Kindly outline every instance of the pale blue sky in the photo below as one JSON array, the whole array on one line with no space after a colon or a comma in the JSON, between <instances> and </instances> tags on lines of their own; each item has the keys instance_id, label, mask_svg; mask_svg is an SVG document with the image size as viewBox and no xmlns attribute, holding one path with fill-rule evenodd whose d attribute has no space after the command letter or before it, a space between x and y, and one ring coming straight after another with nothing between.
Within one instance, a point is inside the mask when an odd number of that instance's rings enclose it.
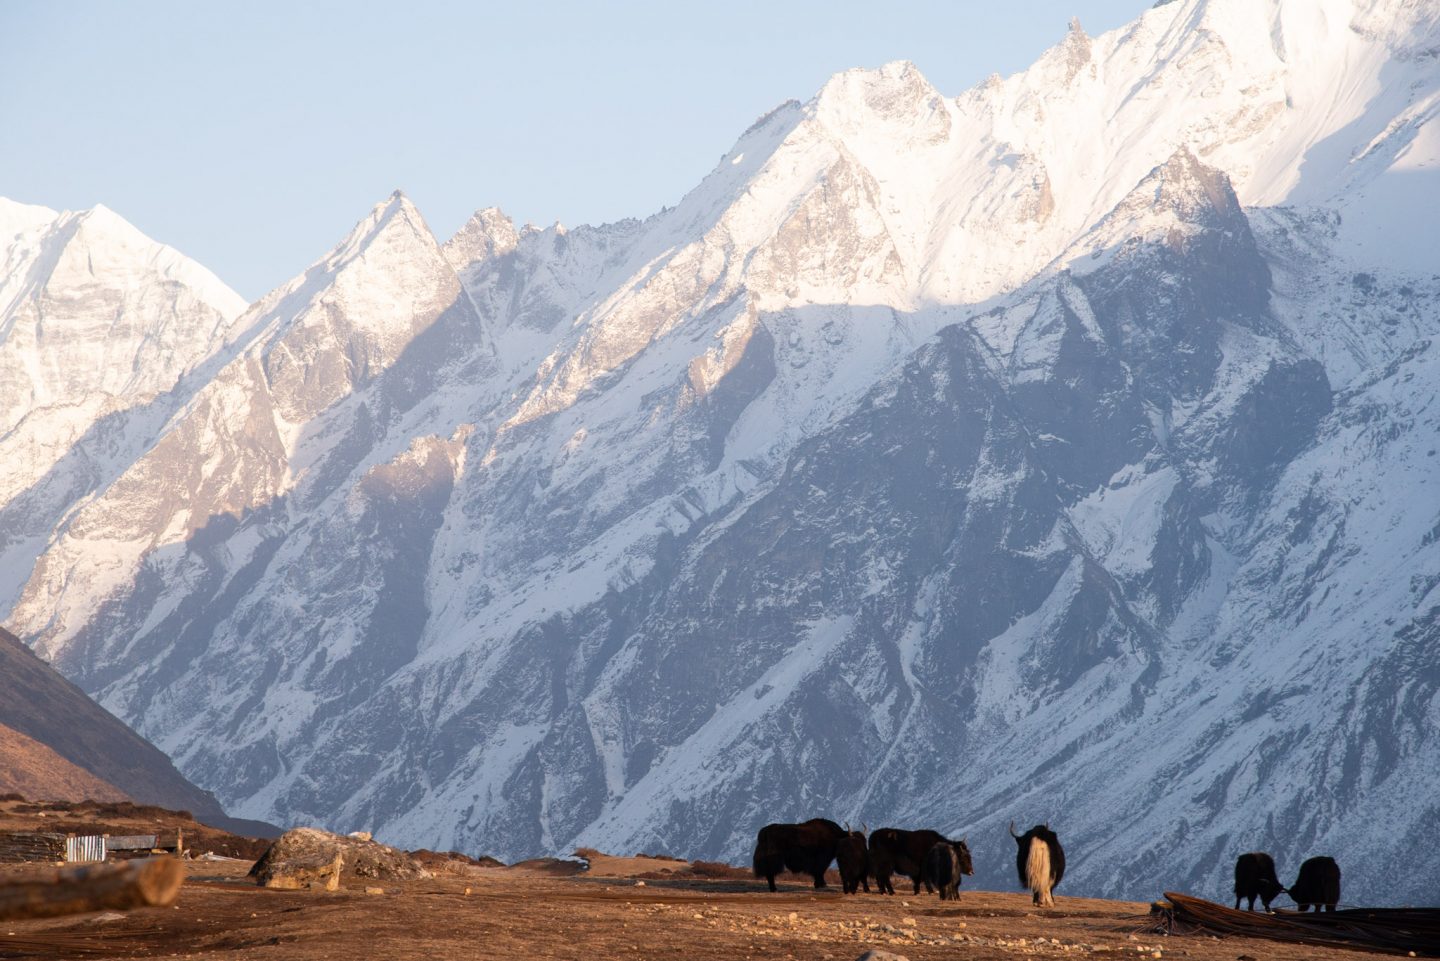
<instances>
[{"instance_id":1,"label":"pale blue sky","mask_svg":"<svg viewBox=\"0 0 1440 961\"><path fill-rule=\"evenodd\" d=\"M1014 73L1063 36L1072 15L1093 35L1133 19L1149 0L1017 0L1010 2L760 0L488 3L235 2L0 0L0 196L69 210L105 203L152 236L201 261L248 298L254 299L319 258L376 202L398 186L411 196L442 240L478 208L496 204L520 222L576 224L647 215L680 199L756 117L789 98L808 99L835 71L911 59L943 93L956 94L993 72Z\"/></svg>"}]
</instances>

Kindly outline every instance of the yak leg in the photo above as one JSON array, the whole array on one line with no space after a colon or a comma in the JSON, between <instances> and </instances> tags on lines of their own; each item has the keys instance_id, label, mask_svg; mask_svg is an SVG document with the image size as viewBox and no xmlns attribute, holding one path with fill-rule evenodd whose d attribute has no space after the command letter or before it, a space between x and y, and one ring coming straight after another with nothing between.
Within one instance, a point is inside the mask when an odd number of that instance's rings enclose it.
<instances>
[{"instance_id":1,"label":"yak leg","mask_svg":"<svg viewBox=\"0 0 1440 961\"><path fill-rule=\"evenodd\" d=\"M767 875L768 888L771 893L777 891L777 887L775 879L775 875Z\"/></svg>"}]
</instances>

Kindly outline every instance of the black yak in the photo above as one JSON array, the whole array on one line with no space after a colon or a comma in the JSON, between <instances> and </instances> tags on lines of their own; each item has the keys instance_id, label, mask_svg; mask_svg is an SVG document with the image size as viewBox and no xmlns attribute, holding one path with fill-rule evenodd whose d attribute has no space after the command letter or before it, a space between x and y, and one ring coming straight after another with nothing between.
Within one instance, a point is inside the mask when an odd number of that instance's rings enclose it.
<instances>
[{"instance_id":1,"label":"black yak","mask_svg":"<svg viewBox=\"0 0 1440 961\"><path fill-rule=\"evenodd\" d=\"M1234 877L1235 909L1239 910L1241 899L1248 899L1248 910L1253 911L1255 900L1259 896L1265 910L1269 912L1271 902L1286 889L1280 884L1273 859L1267 852L1251 852L1240 855L1235 864Z\"/></svg>"},{"instance_id":2,"label":"black yak","mask_svg":"<svg viewBox=\"0 0 1440 961\"><path fill-rule=\"evenodd\" d=\"M943 842L933 845L924 857L923 874L926 884L935 888L941 900L958 900L961 875L974 873L967 842L963 839L955 842Z\"/></svg>"},{"instance_id":3,"label":"black yak","mask_svg":"<svg viewBox=\"0 0 1440 961\"><path fill-rule=\"evenodd\" d=\"M752 862L755 877L767 879L770 891L777 890L775 879L783 870L812 875L815 888L826 888L825 872L836 856L839 843L846 833L838 824L827 819L815 818L799 824L768 824L759 831Z\"/></svg>"},{"instance_id":4,"label":"black yak","mask_svg":"<svg viewBox=\"0 0 1440 961\"><path fill-rule=\"evenodd\" d=\"M1341 872L1335 860L1327 855L1309 858L1301 865L1297 879L1287 891L1302 913L1313 905L1318 913L1322 909L1333 913L1340 899L1341 889Z\"/></svg>"},{"instance_id":5,"label":"black yak","mask_svg":"<svg viewBox=\"0 0 1440 961\"><path fill-rule=\"evenodd\" d=\"M850 830L848 823L845 827L846 834L838 842L836 858L844 893L854 895L863 884L866 894L870 892L868 881L870 865L867 847L867 838L868 830L862 822L861 831Z\"/></svg>"},{"instance_id":6,"label":"black yak","mask_svg":"<svg viewBox=\"0 0 1440 961\"><path fill-rule=\"evenodd\" d=\"M880 893L893 895L895 891L890 877L896 873L909 877L914 885L914 893L918 895L922 881L924 857L936 843L948 843L948 839L933 830L908 831L892 828L881 828L871 833L869 840L870 864Z\"/></svg>"},{"instance_id":7,"label":"black yak","mask_svg":"<svg viewBox=\"0 0 1440 961\"><path fill-rule=\"evenodd\" d=\"M1016 835L1013 820L1009 828L1011 836L1016 840L1018 848L1016 863L1020 885L1032 890L1032 901L1035 906L1054 906L1052 891L1062 880L1065 868L1064 854L1057 836L1046 824L1034 826L1023 835Z\"/></svg>"}]
</instances>

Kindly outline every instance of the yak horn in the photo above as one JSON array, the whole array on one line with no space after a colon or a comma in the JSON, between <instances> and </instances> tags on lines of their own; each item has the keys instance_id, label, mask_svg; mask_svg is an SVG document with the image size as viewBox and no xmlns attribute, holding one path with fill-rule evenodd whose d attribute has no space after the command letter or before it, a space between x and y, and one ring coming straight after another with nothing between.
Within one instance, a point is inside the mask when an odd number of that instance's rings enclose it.
<instances>
[{"instance_id":1,"label":"yak horn","mask_svg":"<svg viewBox=\"0 0 1440 961\"><path fill-rule=\"evenodd\" d=\"M1009 831L1012 837L1016 838L1017 840L1021 837L1014 831L1014 824L1013 819L1009 825Z\"/></svg>"},{"instance_id":2,"label":"yak horn","mask_svg":"<svg viewBox=\"0 0 1440 961\"><path fill-rule=\"evenodd\" d=\"M848 821L844 823L844 831L847 835L851 833L851 829Z\"/></svg>"},{"instance_id":3,"label":"yak horn","mask_svg":"<svg viewBox=\"0 0 1440 961\"><path fill-rule=\"evenodd\" d=\"M861 832L868 837L869 831L868 827L865 822L862 821Z\"/></svg>"}]
</instances>

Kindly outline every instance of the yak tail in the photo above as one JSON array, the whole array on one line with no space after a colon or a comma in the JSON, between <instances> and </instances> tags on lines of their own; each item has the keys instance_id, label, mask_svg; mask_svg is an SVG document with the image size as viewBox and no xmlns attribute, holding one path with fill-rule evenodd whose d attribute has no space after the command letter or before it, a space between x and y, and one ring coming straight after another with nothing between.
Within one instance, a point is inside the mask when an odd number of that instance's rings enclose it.
<instances>
[{"instance_id":1,"label":"yak tail","mask_svg":"<svg viewBox=\"0 0 1440 961\"><path fill-rule=\"evenodd\" d=\"M1054 902L1049 892L1052 884L1051 863L1049 847L1042 838L1036 837L1030 842L1026 866L1027 884L1031 888L1034 905L1050 905Z\"/></svg>"}]
</instances>

